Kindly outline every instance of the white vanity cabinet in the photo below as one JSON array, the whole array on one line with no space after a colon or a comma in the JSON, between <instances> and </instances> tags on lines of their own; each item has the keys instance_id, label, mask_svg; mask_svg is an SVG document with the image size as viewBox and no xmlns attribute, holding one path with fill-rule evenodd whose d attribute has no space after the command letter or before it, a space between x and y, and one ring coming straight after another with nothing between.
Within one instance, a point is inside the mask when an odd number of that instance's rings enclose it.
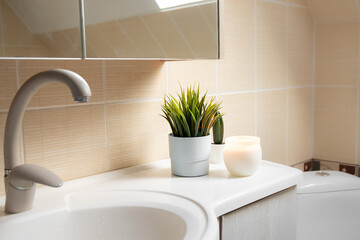
<instances>
[{"instance_id":1,"label":"white vanity cabinet","mask_svg":"<svg viewBox=\"0 0 360 240\"><path fill-rule=\"evenodd\" d=\"M223 240L292 240L296 238L296 187L292 187L279 192L242 207L219 217L220 229L220 239Z\"/></svg>"},{"instance_id":2,"label":"white vanity cabinet","mask_svg":"<svg viewBox=\"0 0 360 240\"><path fill-rule=\"evenodd\" d=\"M182 219L189 228L183 227L188 234L185 240L296 240L296 186L302 179L302 172L297 169L271 162L262 160L258 169L254 175L247 177L235 177L231 175L223 164L211 164L209 174L201 177L191 178L178 177L171 174L170 162L168 159L87 177L67 182L62 188L56 189L45 187L38 188L34 209L24 214L7 215L0 210L0 236L10 236L11 231L17 232L20 223L31 220L31 226L28 230L34 232L32 226L42 228L46 225L47 233L60 233L49 230L63 228L62 234L72 233L74 225L70 224L73 218L62 218L63 215L56 215L58 210L66 213L96 206L97 211L100 206L114 206L109 213L120 213L120 209L128 209L132 216L136 216L134 209L140 210L139 217L146 213L143 208L151 208L155 206L157 210L147 216L160 224L159 229L163 230L161 220L174 225L173 229L177 230L181 228L174 226L179 223L170 219ZM95 224L93 229L116 225L118 227L109 227L102 231L102 236L114 236L109 238L118 238L121 234L112 232L118 229L119 219L129 219L125 213L112 215L104 226L104 220L94 222L89 215L95 212L85 210L85 219ZM136 220L127 222L128 226L133 226L134 232L141 231L141 226L150 226L143 221L143 225L138 222L137 218L132 218ZM59 216L59 222L38 220L49 219L48 216ZM5 198L0 196L0 208L4 208ZM173 231L171 237L165 239L174 239L177 231ZM77 220L77 224L85 226L83 221ZM36 235L38 239L55 239L50 237L42 238ZM169 219L166 212L173 213ZM156 233L155 228L148 230ZM168 226L166 231L172 231ZM5 224L12 224L13 228ZM96 212L101 215L105 212ZM98 235L93 235L96 240ZM92 199L93 204L88 199ZM178 201L174 199L183 199Z\"/></svg>"}]
</instances>

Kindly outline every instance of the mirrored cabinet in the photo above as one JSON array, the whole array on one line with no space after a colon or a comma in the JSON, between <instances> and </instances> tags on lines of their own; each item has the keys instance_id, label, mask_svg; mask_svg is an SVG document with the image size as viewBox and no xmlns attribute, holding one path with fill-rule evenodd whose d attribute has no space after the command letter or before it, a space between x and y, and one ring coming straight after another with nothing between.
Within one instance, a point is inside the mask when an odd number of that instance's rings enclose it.
<instances>
[{"instance_id":1,"label":"mirrored cabinet","mask_svg":"<svg viewBox=\"0 0 360 240\"><path fill-rule=\"evenodd\" d=\"M219 37L218 2L214 0L181 0L175 1L159 0L10 0L0 0L0 58L22 57L39 58L109 58L174 59L217 59L219 55Z\"/></svg>"}]
</instances>

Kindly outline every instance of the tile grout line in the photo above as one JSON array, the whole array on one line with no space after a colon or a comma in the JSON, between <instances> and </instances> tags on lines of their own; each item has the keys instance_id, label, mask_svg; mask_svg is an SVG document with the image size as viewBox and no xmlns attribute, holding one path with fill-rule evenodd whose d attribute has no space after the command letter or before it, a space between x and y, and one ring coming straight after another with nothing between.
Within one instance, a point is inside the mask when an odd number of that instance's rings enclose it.
<instances>
[{"instance_id":1,"label":"tile grout line","mask_svg":"<svg viewBox=\"0 0 360 240\"><path fill-rule=\"evenodd\" d=\"M20 70L20 64L19 60L17 60L15 61L16 65L16 77L17 85L17 89L18 91L21 85L21 81Z\"/></svg>"},{"instance_id":2,"label":"tile grout line","mask_svg":"<svg viewBox=\"0 0 360 240\"><path fill-rule=\"evenodd\" d=\"M272 88L252 90L244 90L228 92L220 92L216 94L221 95L232 95L236 94L253 93L268 92L272 91L285 90L288 88L289 89L295 89L308 88L314 86L310 84L306 84L308 85L295 86L283 87L276 88ZM210 93L209 95L211 95Z\"/></svg>"},{"instance_id":3,"label":"tile grout line","mask_svg":"<svg viewBox=\"0 0 360 240\"><path fill-rule=\"evenodd\" d=\"M357 91L356 98L356 123L355 142L355 157L354 161L355 165L358 161L359 155L359 120L360 94L360 29L358 25L358 38L359 36L358 43L358 67L357 82L356 93ZM360 14L360 6L358 1L356 0L354 0L357 8L358 14Z\"/></svg>"},{"instance_id":4,"label":"tile grout line","mask_svg":"<svg viewBox=\"0 0 360 240\"><path fill-rule=\"evenodd\" d=\"M359 23L360 21L360 20L356 20L352 21L340 21L334 22L330 21L326 22L319 22L313 24L316 26L323 25L338 24L344 24Z\"/></svg>"},{"instance_id":5,"label":"tile grout line","mask_svg":"<svg viewBox=\"0 0 360 240\"><path fill-rule=\"evenodd\" d=\"M161 101L164 99L160 98L145 98L143 99L137 99L117 100L113 100L104 102L86 103L81 104L61 105L54 106L34 107L30 107L25 110L28 111L47 110L54 109L69 108L73 108L87 106L101 105L108 104L106 105L134 103L153 102ZM286 86L281 88L270 88L266 89L250 90L244 90L229 92L221 92L207 94L210 96L219 96L232 95L250 93L254 93L274 91L281 90L286 90ZM300 86L290 86L287 88L291 89L295 89L312 87L312 85L302 85ZM8 113L8 110L0 110L0 114ZM166 91L169 92L168 85Z\"/></svg>"},{"instance_id":6,"label":"tile grout line","mask_svg":"<svg viewBox=\"0 0 360 240\"><path fill-rule=\"evenodd\" d=\"M86 106L101 105L105 103L103 102L96 102L94 103L83 103L79 104L63 105L50 106L38 107L32 107L26 108L25 112L26 111L30 111L45 110L57 109L66 108L74 108Z\"/></svg>"},{"instance_id":7,"label":"tile grout line","mask_svg":"<svg viewBox=\"0 0 360 240\"><path fill-rule=\"evenodd\" d=\"M307 9L310 7L296 4L282 2L274 0L261 0L264 2L274 3L276 4L285 5L289 7L293 7Z\"/></svg>"},{"instance_id":8,"label":"tile grout line","mask_svg":"<svg viewBox=\"0 0 360 240\"><path fill-rule=\"evenodd\" d=\"M28 45L24 44L6 44L7 47L29 47ZM39 49L43 47L39 46L32 46L32 48L36 48ZM21 57L13 57L14 60L14 58L18 59ZM1 40L1 36L0 38Z\"/></svg>"},{"instance_id":9,"label":"tile grout line","mask_svg":"<svg viewBox=\"0 0 360 240\"><path fill-rule=\"evenodd\" d=\"M197 2L203 2L204 5L215 1L211 0L202 0L200 1L188 1L189 3L185 5L181 5L168 7L160 10L161 13L168 12L170 12L174 10L178 10L183 9L189 7L197 7L202 5L203 4ZM186 0L185 2L187 2Z\"/></svg>"},{"instance_id":10,"label":"tile grout line","mask_svg":"<svg viewBox=\"0 0 360 240\"><path fill-rule=\"evenodd\" d=\"M289 99L289 6L287 6L286 9L286 135L285 152L285 156L286 164L289 165L289 159L288 154L289 156L289 149L288 151L289 145Z\"/></svg>"},{"instance_id":11,"label":"tile grout line","mask_svg":"<svg viewBox=\"0 0 360 240\"><path fill-rule=\"evenodd\" d=\"M166 94L169 94L169 62L167 61L165 62L166 74Z\"/></svg>"},{"instance_id":12,"label":"tile grout line","mask_svg":"<svg viewBox=\"0 0 360 240\"><path fill-rule=\"evenodd\" d=\"M120 100L116 100L104 102L97 102L89 104L85 103L80 104L64 105L51 106L37 107L31 107L26 109L26 111L48 110L55 109L70 108L74 108L88 106L104 105L105 104L109 105L118 104L136 103L153 102L164 100L161 98L149 98L147 99L138 99ZM0 110L0 114L4 114L8 113L8 110Z\"/></svg>"},{"instance_id":13,"label":"tile grout line","mask_svg":"<svg viewBox=\"0 0 360 240\"><path fill-rule=\"evenodd\" d=\"M21 141L21 157L23 161L23 163L26 163L25 145L25 136L24 125L22 122L21 129L21 137L20 135ZM16 76L17 86L17 90L19 90L21 86L21 81L20 68L20 64L19 60L17 60L15 61L16 65Z\"/></svg>"},{"instance_id":14,"label":"tile grout line","mask_svg":"<svg viewBox=\"0 0 360 240\"><path fill-rule=\"evenodd\" d=\"M357 84L345 85L347 84L330 84L324 85L318 84L314 84L315 87L322 88L356 88L357 86Z\"/></svg>"},{"instance_id":15,"label":"tile grout line","mask_svg":"<svg viewBox=\"0 0 360 240\"><path fill-rule=\"evenodd\" d=\"M112 104L121 104L136 103L153 102L161 101L164 99L162 98L148 98L144 99L135 99L121 100L117 100L107 101L108 106L110 104L114 105Z\"/></svg>"},{"instance_id":16,"label":"tile grout line","mask_svg":"<svg viewBox=\"0 0 360 240\"><path fill-rule=\"evenodd\" d=\"M258 126L257 128L258 122L258 101L257 87L258 89L257 74L257 0L254 0L254 92L254 116L254 135L257 136L258 136Z\"/></svg>"},{"instance_id":17,"label":"tile grout line","mask_svg":"<svg viewBox=\"0 0 360 240\"><path fill-rule=\"evenodd\" d=\"M217 98L219 91L219 87L218 72L218 61L216 61L215 64L215 92Z\"/></svg>"},{"instance_id":18,"label":"tile grout line","mask_svg":"<svg viewBox=\"0 0 360 240\"><path fill-rule=\"evenodd\" d=\"M2 43L1 48L2 50L4 55L6 55L6 51L5 44L3 31L4 31L3 17L1 14L0 17L1 34L0 35L1 41L3 44ZM0 10L2 13L2 7L0 4Z\"/></svg>"},{"instance_id":19,"label":"tile grout line","mask_svg":"<svg viewBox=\"0 0 360 240\"><path fill-rule=\"evenodd\" d=\"M106 153L106 171L109 171L110 169L109 150L109 146L108 142L109 137L108 130L108 117L107 100L107 96L106 71L106 63L103 59L102 64L103 83L104 101L104 112L105 130L105 135Z\"/></svg>"},{"instance_id":20,"label":"tile grout line","mask_svg":"<svg viewBox=\"0 0 360 240\"><path fill-rule=\"evenodd\" d=\"M313 59L312 68L313 66L312 73L312 142L311 146L312 150L312 158L315 158L315 99L316 87L315 83L316 73L316 26L317 25L313 24Z\"/></svg>"},{"instance_id":21,"label":"tile grout line","mask_svg":"<svg viewBox=\"0 0 360 240\"><path fill-rule=\"evenodd\" d=\"M69 148L70 142L71 131L70 127L71 123L70 122L70 115L69 108L65 108L64 111L66 115L66 121L64 122L63 131L65 132L66 136L66 143L67 147L65 147L67 153ZM69 166L67 171L69 175L69 176L73 176L74 168L75 170L73 161L70 158L66 160ZM41 124L40 125L43 130L44 123L43 125L43 117L41 113L40 114L40 120ZM45 133L43 136L42 134L43 139L42 143L44 143L45 138L44 137ZM47 152L45 151L47 150L43 149L42 153ZM92 115L92 111L90 111L90 115ZM45 164L45 160L43 160L44 162L44 166ZM46 116L45 118L45 123L46 121ZM92 160L91 162L91 167L92 165ZM93 142L93 137L92 140L91 142ZM43 145L44 147L44 144Z\"/></svg>"}]
</instances>

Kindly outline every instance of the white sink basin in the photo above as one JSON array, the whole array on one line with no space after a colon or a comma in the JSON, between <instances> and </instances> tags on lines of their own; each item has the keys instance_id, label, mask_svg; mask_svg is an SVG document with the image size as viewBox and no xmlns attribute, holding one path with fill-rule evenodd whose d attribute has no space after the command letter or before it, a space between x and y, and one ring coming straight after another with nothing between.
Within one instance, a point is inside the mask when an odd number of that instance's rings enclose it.
<instances>
[{"instance_id":1,"label":"white sink basin","mask_svg":"<svg viewBox=\"0 0 360 240\"><path fill-rule=\"evenodd\" d=\"M44 212L27 213L22 217L19 216L5 222L0 222L0 239L55 240L59 239L68 240L92 240L105 239L152 240L150 239L163 240L190 239L188 240L205 239L209 217L204 209L194 201L178 196L166 193L142 191L96 191L72 194L66 196L66 207Z\"/></svg>"}]
</instances>

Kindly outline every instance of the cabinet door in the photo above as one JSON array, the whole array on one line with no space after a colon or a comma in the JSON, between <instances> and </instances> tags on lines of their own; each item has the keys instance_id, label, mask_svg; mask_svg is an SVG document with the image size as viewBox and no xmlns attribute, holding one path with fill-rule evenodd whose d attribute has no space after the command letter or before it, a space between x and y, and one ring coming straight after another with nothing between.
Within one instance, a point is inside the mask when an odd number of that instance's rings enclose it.
<instances>
[{"instance_id":1,"label":"cabinet door","mask_svg":"<svg viewBox=\"0 0 360 240\"><path fill-rule=\"evenodd\" d=\"M296 238L296 188L293 187L277 193L245 206L220 217L221 230L220 239L225 240L292 240Z\"/></svg>"},{"instance_id":2,"label":"cabinet door","mask_svg":"<svg viewBox=\"0 0 360 240\"><path fill-rule=\"evenodd\" d=\"M169 59L216 59L219 57L218 6L218 1L214 0L193 0L181 1L159 0L103 0L99 1L93 0L84 0L86 25L85 29L86 41L86 58L142 58L146 59L150 58Z\"/></svg>"}]
</instances>

